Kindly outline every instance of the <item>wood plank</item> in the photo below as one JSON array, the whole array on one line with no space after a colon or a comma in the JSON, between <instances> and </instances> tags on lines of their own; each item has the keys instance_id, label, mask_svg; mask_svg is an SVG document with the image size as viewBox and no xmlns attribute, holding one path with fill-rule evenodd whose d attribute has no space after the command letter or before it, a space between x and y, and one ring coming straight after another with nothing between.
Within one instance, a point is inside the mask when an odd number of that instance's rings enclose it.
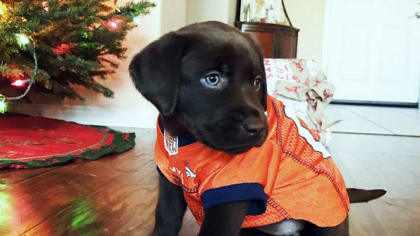
<instances>
[{"instance_id":1,"label":"wood plank","mask_svg":"<svg viewBox=\"0 0 420 236\"><path fill-rule=\"evenodd\" d=\"M0 169L0 184L12 184L16 183L29 179L38 175L41 175L60 167L45 167L47 168L29 169L3 169L5 170Z\"/></svg>"}]
</instances>

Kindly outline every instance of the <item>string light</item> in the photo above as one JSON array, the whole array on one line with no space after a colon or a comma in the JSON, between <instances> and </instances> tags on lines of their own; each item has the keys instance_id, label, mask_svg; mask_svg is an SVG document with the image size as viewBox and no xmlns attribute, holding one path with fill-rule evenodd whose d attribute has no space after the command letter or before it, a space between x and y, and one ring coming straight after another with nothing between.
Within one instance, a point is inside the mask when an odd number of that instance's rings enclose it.
<instances>
[{"instance_id":1,"label":"string light","mask_svg":"<svg viewBox=\"0 0 420 236\"><path fill-rule=\"evenodd\" d=\"M140 25L141 21L140 23L140 18L137 16L133 14L135 13L131 12L128 14L130 14L133 20L133 22L137 24L138 25Z\"/></svg>"},{"instance_id":2,"label":"string light","mask_svg":"<svg viewBox=\"0 0 420 236\"><path fill-rule=\"evenodd\" d=\"M43 7L45 11L49 11L49 6L48 1L43 1L42 3L42 7Z\"/></svg>"},{"instance_id":3,"label":"string light","mask_svg":"<svg viewBox=\"0 0 420 236\"><path fill-rule=\"evenodd\" d=\"M5 5L1 2L0 3L0 16L5 16L7 12L7 9Z\"/></svg>"},{"instance_id":4,"label":"string light","mask_svg":"<svg viewBox=\"0 0 420 236\"><path fill-rule=\"evenodd\" d=\"M18 79L14 81L11 83L12 86L17 87L24 87L28 81L29 80L20 79Z\"/></svg>"},{"instance_id":5,"label":"string light","mask_svg":"<svg viewBox=\"0 0 420 236\"><path fill-rule=\"evenodd\" d=\"M139 17L134 17L133 19L133 23L134 22L138 25L140 25L141 22Z\"/></svg>"},{"instance_id":6,"label":"string light","mask_svg":"<svg viewBox=\"0 0 420 236\"><path fill-rule=\"evenodd\" d=\"M25 35L21 34L16 34L16 36L18 43L20 47L23 47L29 44L30 42L30 41Z\"/></svg>"},{"instance_id":7,"label":"string light","mask_svg":"<svg viewBox=\"0 0 420 236\"><path fill-rule=\"evenodd\" d=\"M112 19L108 21L108 25L110 28L116 30L114 29L118 29L118 25L119 26L117 21L114 19Z\"/></svg>"},{"instance_id":8,"label":"string light","mask_svg":"<svg viewBox=\"0 0 420 236\"><path fill-rule=\"evenodd\" d=\"M89 36L88 32L82 32L82 37L84 38L88 38Z\"/></svg>"},{"instance_id":9,"label":"string light","mask_svg":"<svg viewBox=\"0 0 420 236\"><path fill-rule=\"evenodd\" d=\"M6 112L8 108L8 103L3 95L0 94L0 113L2 114Z\"/></svg>"},{"instance_id":10,"label":"string light","mask_svg":"<svg viewBox=\"0 0 420 236\"><path fill-rule=\"evenodd\" d=\"M31 76L30 79L25 80L21 81L15 81L11 84L15 83L18 86L22 86L26 84L26 81L30 83L27 85L25 90L21 95L13 97L7 97L2 94L0 94L0 114L2 114L6 112L8 108L8 101L13 100L17 100L21 99L27 95L31 88L36 76L38 73L38 61L37 56L35 50L34 43L29 40L25 35L21 34L16 34L16 36L18 43L21 47L29 45L31 46L27 48L30 52L31 53L34 60L34 68ZM21 83L24 82L24 84Z\"/></svg>"}]
</instances>

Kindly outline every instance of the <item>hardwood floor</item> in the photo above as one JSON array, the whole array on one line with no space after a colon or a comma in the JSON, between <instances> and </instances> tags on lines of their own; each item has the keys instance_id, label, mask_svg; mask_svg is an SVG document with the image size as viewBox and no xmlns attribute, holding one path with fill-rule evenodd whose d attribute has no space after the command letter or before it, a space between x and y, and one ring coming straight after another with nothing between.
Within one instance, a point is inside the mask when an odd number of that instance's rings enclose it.
<instances>
[{"instance_id":1,"label":"hardwood floor","mask_svg":"<svg viewBox=\"0 0 420 236\"><path fill-rule=\"evenodd\" d=\"M371 135L344 134L334 133L331 152L345 179L348 187L369 188L382 188L388 191L384 197L367 203L355 204L351 204L350 217L350 231L351 235L371 236L392 236L396 235L407 236L416 236L420 235L420 142L420 138L411 137Z\"/></svg>"},{"instance_id":2,"label":"hardwood floor","mask_svg":"<svg viewBox=\"0 0 420 236\"><path fill-rule=\"evenodd\" d=\"M135 148L123 154L106 157L100 160L91 162L80 162L51 168L20 170L0 170L0 235L143 235L147 235L154 225L153 218L157 195L157 175L153 157L154 130L136 130L137 135Z\"/></svg>"},{"instance_id":3,"label":"hardwood floor","mask_svg":"<svg viewBox=\"0 0 420 236\"><path fill-rule=\"evenodd\" d=\"M78 162L50 168L19 170L0 170L0 235L147 235L153 227L153 217L157 194L157 175L153 157L154 130L142 129L134 129L137 135L135 148L123 154L111 156L92 162ZM373 135L347 134L334 133L331 151L349 186L363 188L384 188L389 191L383 198L368 203L352 204L350 215L350 227L351 235L368 235L389 236L394 235L415 236L420 235L420 138L408 137ZM187 213L181 235L185 236L194 235L198 228L191 215Z\"/></svg>"}]
</instances>

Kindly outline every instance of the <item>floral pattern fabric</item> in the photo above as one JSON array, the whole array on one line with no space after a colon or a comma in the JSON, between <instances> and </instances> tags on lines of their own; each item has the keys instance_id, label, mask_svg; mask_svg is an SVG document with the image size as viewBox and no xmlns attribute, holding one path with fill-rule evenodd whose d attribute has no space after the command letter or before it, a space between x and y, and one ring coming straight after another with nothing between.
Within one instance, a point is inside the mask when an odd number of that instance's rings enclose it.
<instances>
[{"instance_id":1,"label":"floral pattern fabric","mask_svg":"<svg viewBox=\"0 0 420 236\"><path fill-rule=\"evenodd\" d=\"M321 142L327 146L331 138L331 134L328 128L335 123L329 121L326 116L326 110L327 104L331 102L335 89L331 82L329 82L319 66L314 60L306 59L265 59L264 61L267 80L267 88L268 94L282 101L287 106L291 107L299 118L305 121L314 132L319 135Z\"/></svg>"}]
</instances>

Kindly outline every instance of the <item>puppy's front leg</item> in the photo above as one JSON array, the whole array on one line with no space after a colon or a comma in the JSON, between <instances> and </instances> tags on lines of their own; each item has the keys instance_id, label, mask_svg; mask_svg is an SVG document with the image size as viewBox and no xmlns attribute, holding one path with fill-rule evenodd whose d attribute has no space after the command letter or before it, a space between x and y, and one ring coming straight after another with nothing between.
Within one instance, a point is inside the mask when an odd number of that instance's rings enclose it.
<instances>
[{"instance_id":1,"label":"puppy's front leg","mask_svg":"<svg viewBox=\"0 0 420 236\"><path fill-rule=\"evenodd\" d=\"M154 236L177 236L182 225L182 221L186 210L186 203L184 197L182 188L178 187L167 180L164 176L160 175L159 178L159 193L158 202L155 215L155 227L153 233Z\"/></svg>"},{"instance_id":2,"label":"puppy's front leg","mask_svg":"<svg viewBox=\"0 0 420 236\"><path fill-rule=\"evenodd\" d=\"M202 226L200 230L199 236L236 236L240 234L241 227L244 219L248 210L249 201L238 201L240 202L235 202L218 205L212 207L208 209L205 213L205 217Z\"/></svg>"}]
</instances>

